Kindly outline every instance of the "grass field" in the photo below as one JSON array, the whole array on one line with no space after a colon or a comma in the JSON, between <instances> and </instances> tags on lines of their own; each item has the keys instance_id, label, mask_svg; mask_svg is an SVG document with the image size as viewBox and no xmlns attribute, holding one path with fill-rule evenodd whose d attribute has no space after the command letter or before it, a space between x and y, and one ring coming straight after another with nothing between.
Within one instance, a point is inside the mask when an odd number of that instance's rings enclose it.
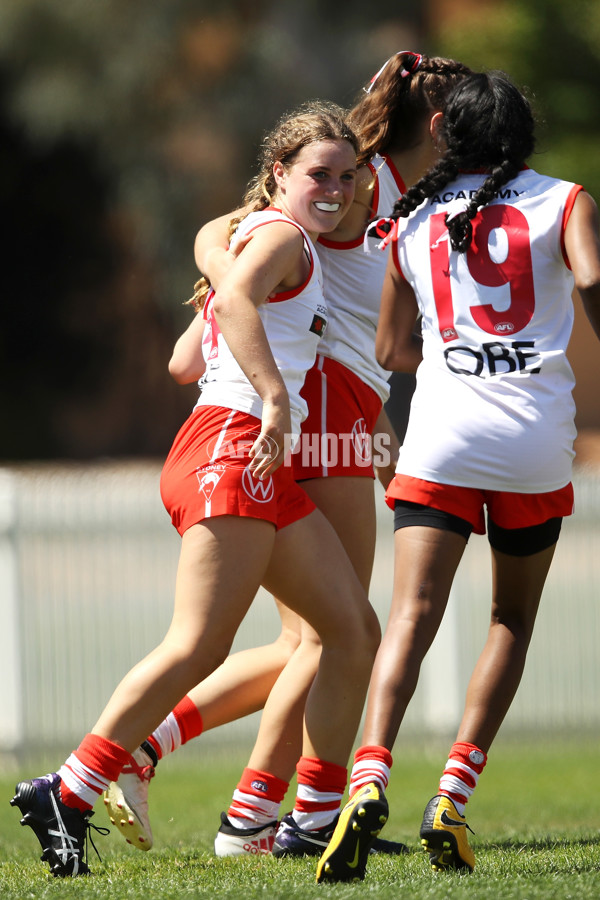
<instances>
[{"instance_id":1,"label":"grass field","mask_svg":"<svg viewBox=\"0 0 600 900\"><path fill-rule=\"evenodd\" d=\"M435 790L448 746L396 747L392 783L388 792L391 816L382 836L407 842L412 852L405 858L371 858L364 883L317 886L314 882L315 860L238 859L220 860L212 855L212 844L220 813L226 807L247 754L202 752L200 744L164 761L150 788L155 846L148 854L134 850L115 833L95 839L103 861L90 850L89 861L93 874L90 878L54 880L39 860L40 848L31 829L19 827L19 811L9 805L15 781L41 773L36 769L0 775L0 896L5 900L46 897L151 900L200 897L253 898L359 898L370 896L387 900L422 900L426 898L462 900L536 900L540 898L595 900L600 897L600 801L598 785L600 738L562 741L541 736L534 741L499 740L467 811L469 822L476 834L469 836L478 861L473 875L432 874L426 856L419 848L418 833L423 807ZM94 820L101 826L109 822L100 803ZM293 786L288 796L288 806L293 805Z\"/></svg>"}]
</instances>

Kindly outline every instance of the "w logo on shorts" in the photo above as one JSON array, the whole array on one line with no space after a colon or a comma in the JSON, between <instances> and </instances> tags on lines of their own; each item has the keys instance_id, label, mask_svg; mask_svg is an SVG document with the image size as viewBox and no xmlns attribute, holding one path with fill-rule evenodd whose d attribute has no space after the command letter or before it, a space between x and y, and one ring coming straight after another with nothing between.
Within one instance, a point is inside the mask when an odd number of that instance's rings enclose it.
<instances>
[{"instance_id":1,"label":"w logo on shorts","mask_svg":"<svg viewBox=\"0 0 600 900\"><path fill-rule=\"evenodd\" d=\"M371 435L368 433L365 419L361 417L354 424L352 431L352 438L353 444L357 458L363 461L367 462L371 460Z\"/></svg>"},{"instance_id":2,"label":"w logo on shorts","mask_svg":"<svg viewBox=\"0 0 600 900\"><path fill-rule=\"evenodd\" d=\"M273 499L275 491L272 476L263 481L254 478L249 468L245 468L242 477L242 485L246 493L250 498L259 503L268 503Z\"/></svg>"}]
</instances>

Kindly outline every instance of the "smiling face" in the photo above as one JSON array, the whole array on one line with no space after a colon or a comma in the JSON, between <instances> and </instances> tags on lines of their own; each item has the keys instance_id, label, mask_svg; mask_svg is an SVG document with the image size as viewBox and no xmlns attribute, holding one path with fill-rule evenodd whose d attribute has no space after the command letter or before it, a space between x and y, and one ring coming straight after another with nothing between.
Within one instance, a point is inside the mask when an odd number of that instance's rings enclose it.
<instances>
[{"instance_id":1,"label":"smiling face","mask_svg":"<svg viewBox=\"0 0 600 900\"><path fill-rule=\"evenodd\" d=\"M287 215L302 225L314 240L321 233L325 233L334 229L350 206L354 198L356 174L356 153L347 140L324 140L310 143L303 147L289 164L275 163L273 171L277 185L277 191L272 203Z\"/></svg>"}]
</instances>

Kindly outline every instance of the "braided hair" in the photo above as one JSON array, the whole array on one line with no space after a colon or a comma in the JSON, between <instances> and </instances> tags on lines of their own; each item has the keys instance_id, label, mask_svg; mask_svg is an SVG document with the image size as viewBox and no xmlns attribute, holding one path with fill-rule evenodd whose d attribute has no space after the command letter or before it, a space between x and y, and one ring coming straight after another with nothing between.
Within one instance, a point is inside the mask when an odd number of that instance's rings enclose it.
<instances>
[{"instance_id":1,"label":"braided hair","mask_svg":"<svg viewBox=\"0 0 600 900\"><path fill-rule=\"evenodd\" d=\"M243 200L244 212L229 221L229 239L239 224L249 213L262 210L271 205L277 190L273 169L275 163L280 162L285 166L291 166L302 148L312 143L329 140L347 140L358 154L359 146L358 139L346 120L346 113L339 105L325 101L309 101L293 111L283 115L275 126L263 139L259 161L259 171L247 186ZM204 275L194 284L195 294L187 302L198 312L203 306L211 286Z\"/></svg>"},{"instance_id":2,"label":"braided hair","mask_svg":"<svg viewBox=\"0 0 600 900\"><path fill-rule=\"evenodd\" d=\"M409 51L400 51L390 58L373 78L349 113L348 122L357 134L361 145L358 161L359 166L369 161L375 153L383 154L415 146L420 138L419 127L425 116L443 108L446 96L471 70L460 62L442 57L430 57Z\"/></svg>"},{"instance_id":3,"label":"braided hair","mask_svg":"<svg viewBox=\"0 0 600 900\"><path fill-rule=\"evenodd\" d=\"M465 79L452 91L444 107L440 133L446 143L446 150L442 158L395 203L391 218L396 219L407 216L425 200L439 192L457 176L460 170L483 170L488 173L483 183L470 200L464 211L446 219L452 248L464 253L472 243L472 220L480 209L493 200L501 187L516 176L535 148L534 119L529 102L503 72L474 73Z\"/></svg>"}]
</instances>

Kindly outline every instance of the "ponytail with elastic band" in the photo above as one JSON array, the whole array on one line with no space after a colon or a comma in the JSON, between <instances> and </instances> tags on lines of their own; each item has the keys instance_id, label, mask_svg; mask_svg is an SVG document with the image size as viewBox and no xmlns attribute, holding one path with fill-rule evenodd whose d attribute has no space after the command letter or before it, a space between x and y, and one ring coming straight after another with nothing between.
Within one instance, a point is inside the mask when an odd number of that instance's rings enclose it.
<instances>
[{"instance_id":1,"label":"ponytail with elastic band","mask_svg":"<svg viewBox=\"0 0 600 900\"><path fill-rule=\"evenodd\" d=\"M390 62L398 56L402 56L402 66L400 72L401 77L405 78L414 73L419 69L423 59L423 55L419 53L415 53L411 51L399 51L388 59L373 77L368 86L364 88L365 93L370 93L381 75Z\"/></svg>"}]
</instances>

